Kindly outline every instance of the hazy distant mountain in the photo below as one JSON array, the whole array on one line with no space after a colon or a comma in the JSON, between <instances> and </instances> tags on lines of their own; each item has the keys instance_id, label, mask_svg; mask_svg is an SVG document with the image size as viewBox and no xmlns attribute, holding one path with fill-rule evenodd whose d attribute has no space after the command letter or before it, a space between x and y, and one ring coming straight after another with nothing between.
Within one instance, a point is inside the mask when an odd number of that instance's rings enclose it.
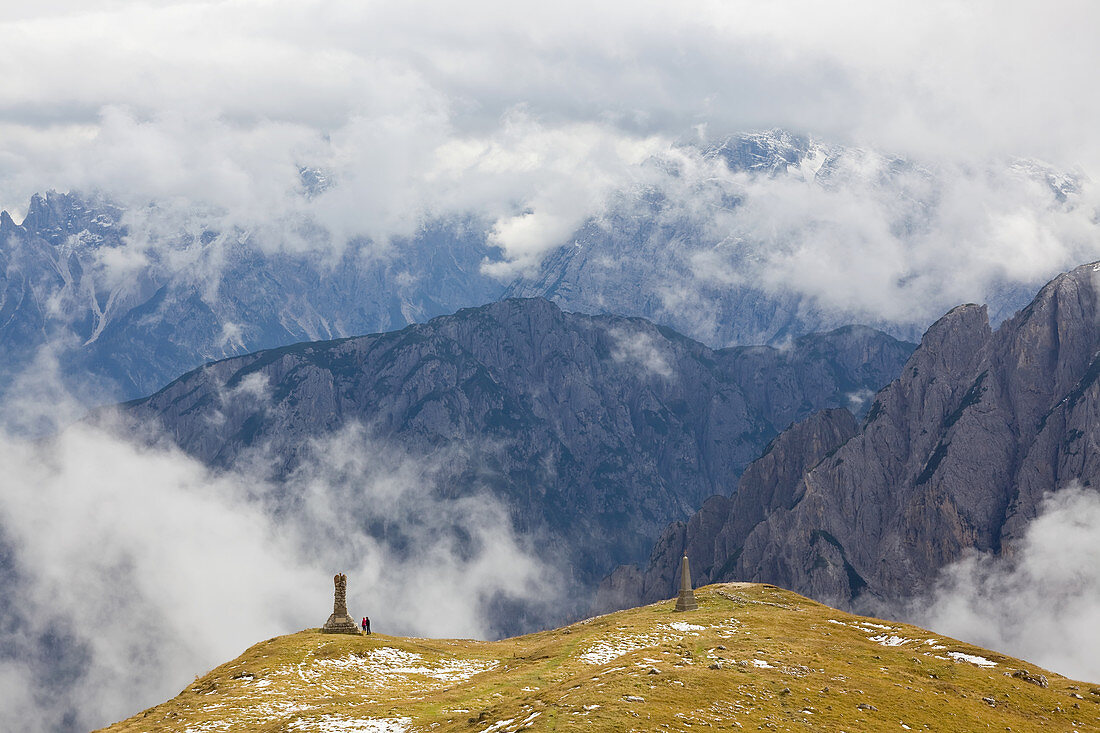
<instances>
[{"instance_id":1,"label":"hazy distant mountain","mask_svg":"<svg viewBox=\"0 0 1100 733\"><path fill-rule=\"evenodd\" d=\"M410 241L401 242L397 258L354 243L334 262L319 253L268 252L246 232L182 231L173 242L156 241L144 248L122 247L127 231L125 212L105 201L52 193L33 197L23 224L17 225L5 212L0 219L0 342L6 355L2 376L19 372L44 344L53 345L71 387L92 402L134 397L153 391L180 374L208 360L309 339L334 338L390 329L498 298L503 288L478 270L487 253L482 236L458 223L429 225Z\"/></svg>"},{"instance_id":2,"label":"hazy distant mountain","mask_svg":"<svg viewBox=\"0 0 1100 733\"><path fill-rule=\"evenodd\" d=\"M502 259L483 220L428 221L415 236L382 247L356 240L340 251L319 227L303 224L285 235L301 243L285 247L246 230L217 231L202 213L127 212L96 196L51 193L33 198L22 224L0 215L0 346L8 357L0 367L0 391L47 344L56 356L69 385L86 404L137 397L206 361L305 340L343 337L388 330L505 297L543 297L572 312L645 317L715 347L761 343L781 345L792 338L859 322L904 339L916 339L928 324L920 316L887 318L822 306L793 284L761 282L753 268L764 246L736 215L746 204L746 182L764 180L820 189L876 192L898 202L896 229L920 233L938 204L936 175L902 159L836 146L777 130L734 136L703 147L685 144L641 167L642 183L617 193L605 209L545 256L536 272L508 282L489 277L482 266ZM1049 188L1052 201L1074 195L1075 181L1034 165L1020 174ZM1007 284L990 304L994 322L1025 304L1031 292ZM320 170L302 169L303 195L312 200L333 185ZM702 178L679 169L685 159L729 174ZM160 223L130 237L131 221Z\"/></svg>"},{"instance_id":3,"label":"hazy distant mountain","mask_svg":"<svg viewBox=\"0 0 1100 733\"><path fill-rule=\"evenodd\" d=\"M188 374L152 396L126 405L126 416L142 427L157 423L184 450L211 465L230 466L259 448L271 451L284 475L292 471L314 438L332 434L353 421L369 427L371 436L425 457L459 446L441 482L452 495L470 494L485 486L508 507L519 531L548 538L544 549L572 567L579 584L587 588L619 563L643 559L655 536L671 520L687 516L709 495L734 491L739 473L783 427L825 406L855 405L895 375L913 347L872 329L855 327L799 338L788 350L760 347L715 350L642 320L567 314L545 300L508 300L388 333L337 341L305 343L213 363Z\"/></svg>"},{"instance_id":4,"label":"hazy distant mountain","mask_svg":"<svg viewBox=\"0 0 1100 733\"><path fill-rule=\"evenodd\" d=\"M591 221L542 261L537 273L510 283L506 296L549 298L569 311L640 316L671 327L713 346L765 343L778 344L791 337L859 322L908 340L917 340L932 320L916 315L893 317L836 306L826 307L794 285L761 282L756 267L769 250L781 247L814 249L813 239L824 225L812 211L797 213L768 209L760 224L767 228L790 216L796 223L792 241L761 242L752 217L741 217L738 212L755 204L751 182L763 178L794 189L830 191L849 189L860 195L887 198L895 220L888 223L900 238L923 236L942 203L940 174L901 157L831 144L778 129L728 137L701 149L703 162L721 163L730 175L687 182L674 163L653 160L651 165L667 167L662 185L639 185L636 189L620 192L604 215ZM1076 180L1031 163L1016 163L1017 175L1039 182L1052 202L1064 201L1078 190ZM1005 282L994 288L989 303L994 323L1010 315L1029 301L1034 287ZM833 233L842 239L859 236L856 223ZM862 287L854 275L836 288ZM687 187L689 192L677 190L670 180ZM860 272L859 262L851 261L852 273Z\"/></svg>"},{"instance_id":5,"label":"hazy distant mountain","mask_svg":"<svg viewBox=\"0 0 1100 733\"><path fill-rule=\"evenodd\" d=\"M600 603L607 607L669 597L676 565L685 550L702 581L738 579L771 582L844 606L905 597L928 589L940 569L969 550L1007 552L1038 513L1044 493L1077 484L1095 491L1100 487L1100 302L1097 289L1100 264L1089 264L1053 279L1026 308L992 332L984 306L965 305L952 310L929 329L897 380L879 393L861 427L841 411L821 412L780 434L742 476L736 496L711 498L689 521L670 525L653 550L646 570L624 567L605 582Z\"/></svg>"}]
</instances>

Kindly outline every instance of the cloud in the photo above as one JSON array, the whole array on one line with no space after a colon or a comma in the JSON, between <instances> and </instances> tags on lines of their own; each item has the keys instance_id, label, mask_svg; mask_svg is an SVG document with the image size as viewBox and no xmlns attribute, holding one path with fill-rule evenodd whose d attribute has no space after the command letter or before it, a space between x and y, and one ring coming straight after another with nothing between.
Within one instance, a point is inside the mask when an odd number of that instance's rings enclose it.
<instances>
[{"instance_id":1,"label":"cloud","mask_svg":"<svg viewBox=\"0 0 1100 733\"><path fill-rule=\"evenodd\" d=\"M732 253L747 264L736 277L749 278L774 292L793 292L805 295L824 308L868 318L904 323L907 319L929 322L960 301L991 302L996 312L1005 283L1040 284L1059 272L1096 257L1096 213L1100 208L1097 190L1089 182L1063 202L1047 182L1045 171L994 162L978 168L945 164L929 169L909 167L897 161L847 150L829 171L833 178L806 182L798 175L740 177L741 205L714 218L729 239L744 243L752 251ZM696 274L704 279L709 271L699 267Z\"/></svg>"},{"instance_id":2,"label":"cloud","mask_svg":"<svg viewBox=\"0 0 1100 733\"><path fill-rule=\"evenodd\" d=\"M274 484L263 477L274 469L255 463L217 474L170 447L134 445L106 429L81 424L43 442L0 436L0 550L6 598L0 605L0 679L19 682L5 687L0 727L27 730L87 729L111 722L175 694L192 679L258 641L323 623L331 608L331 575L340 570L349 575L349 611L370 616L376 628L392 633L428 636L487 637L502 633L493 611L503 602L535 613L553 607L560 585L555 570L513 531L508 511L486 494L449 497L432 481L438 463L379 444L357 427L310 445L307 459L286 483Z\"/></svg>"},{"instance_id":3,"label":"cloud","mask_svg":"<svg viewBox=\"0 0 1100 733\"><path fill-rule=\"evenodd\" d=\"M87 413L87 406L112 402L117 386L86 372L71 390L66 387L63 356L80 342L73 333L64 333L53 341L36 349L33 354L27 356L26 363L17 363L17 368L5 373L6 379L0 381L0 435L39 436L53 434L62 426L74 423Z\"/></svg>"},{"instance_id":4,"label":"cloud","mask_svg":"<svg viewBox=\"0 0 1100 733\"><path fill-rule=\"evenodd\" d=\"M880 326L910 339L959 302L989 303L995 322L1015 312L1033 291L1059 272L1096 258L1100 191L1091 179L1059 172L1037 162L1005 159L978 162L911 161L877 152L775 133L752 136L757 144L802 157L801 164L762 170L729 169L719 151L681 144L647 160L634 175L638 185L611 200L605 213L586 228L584 269L571 268L570 277L580 272L581 284L569 283L578 292L601 294L601 309L636 314L639 302L652 309L644 314L711 344L756 343L792 326L781 318L802 318L795 328L822 329L857 322ZM758 318L761 336L727 333L730 323L743 327L749 316ZM762 293L783 304L774 318L755 302Z\"/></svg>"},{"instance_id":5,"label":"cloud","mask_svg":"<svg viewBox=\"0 0 1100 733\"><path fill-rule=\"evenodd\" d=\"M863 388L847 393L844 396L847 400L849 410L855 414L859 415L871 402L875 396L875 392L867 388Z\"/></svg>"},{"instance_id":6,"label":"cloud","mask_svg":"<svg viewBox=\"0 0 1100 733\"><path fill-rule=\"evenodd\" d=\"M487 0L448 10L420 2L349 5L322 0L275 4L251 0L82 4L59 0L4 18L0 86L0 207L19 210L32 193L49 188L102 190L135 210L155 199L165 209L205 210L225 231L231 224L256 233L259 247L304 246L292 233L315 221L331 233L307 246L338 246L355 235L381 242L412 233L427 218L474 214L504 257L491 269L502 277L530 270L551 246L562 243L580 223L601 213L611 192L632 187L640 161L700 128L713 139L732 132L777 126L957 167L1012 157L1049 159L1056 168L1100 172L1100 150L1093 133L1100 116L1100 99L1086 93L1099 57L1091 34L1100 10L1084 0L1066 0L1053 10L1022 1L972 4L883 2L683 3L560 3L536 9ZM808 199L793 191L760 191L760 216L781 216L784 202L811 219L790 233L818 223L835 233L832 243L820 235L801 250L785 251L788 273L808 259L861 254L883 234L876 200L864 212L860 197ZM987 239L957 246L995 248L996 237L1050 247L1045 226L1009 196ZM301 195L300 167L320 167L335 184L313 199ZM1051 257L1032 263L1014 245L1008 267L1039 267ZM888 263L865 272L888 280L899 268ZM962 192L960 205L985 201ZM828 271L821 287L846 273Z\"/></svg>"},{"instance_id":7,"label":"cloud","mask_svg":"<svg viewBox=\"0 0 1100 733\"><path fill-rule=\"evenodd\" d=\"M1033 662L1070 677L1094 682L1100 680L1100 630L1095 621L1100 610L1100 493L1076 486L1047 495L1039 516L1031 522L1018 546L1005 556L991 556L974 553L944 569L934 595L911 606L906 618L936 631Z\"/></svg>"},{"instance_id":8,"label":"cloud","mask_svg":"<svg viewBox=\"0 0 1100 733\"><path fill-rule=\"evenodd\" d=\"M640 368L648 374L667 379L673 378L673 371L668 362L667 355L652 334L644 330L632 330L625 328L609 328L607 333L613 342L611 356L615 361L629 364Z\"/></svg>"}]
</instances>

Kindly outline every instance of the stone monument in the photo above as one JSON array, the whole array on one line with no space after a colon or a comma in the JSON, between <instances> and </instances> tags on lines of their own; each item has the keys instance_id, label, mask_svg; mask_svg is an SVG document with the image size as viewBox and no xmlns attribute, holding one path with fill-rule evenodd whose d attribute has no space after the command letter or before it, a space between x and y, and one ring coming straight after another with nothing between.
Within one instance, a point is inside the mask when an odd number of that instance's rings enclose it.
<instances>
[{"instance_id":1,"label":"stone monument","mask_svg":"<svg viewBox=\"0 0 1100 733\"><path fill-rule=\"evenodd\" d=\"M346 605L346 575L341 573L334 576L334 582L335 588L333 613L321 629L322 633L333 633L360 634L358 626L348 613Z\"/></svg>"},{"instance_id":2,"label":"stone monument","mask_svg":"<svg viewBox=\"0 0 1100 733\"><path fill-rule=\"evenodd\" d=\"M698 605L695 599L692 587L690 575L688 558L685 553L681 562L681 574L680 589L675 608L675 611L683 611L696 610Z\"/></svg>"}]
</instances>

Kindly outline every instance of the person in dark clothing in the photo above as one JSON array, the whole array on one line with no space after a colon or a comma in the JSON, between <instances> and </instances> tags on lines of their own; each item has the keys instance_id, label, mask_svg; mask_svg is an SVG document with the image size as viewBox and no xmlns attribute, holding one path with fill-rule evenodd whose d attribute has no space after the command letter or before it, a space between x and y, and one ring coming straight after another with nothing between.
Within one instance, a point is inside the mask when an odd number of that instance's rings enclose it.
<instances>
[{"instance_id":1,"label":"person in dark clothing","mask_svg":"<svg viewBox=\"0 0 1100 733\"><path fill-rule=\"evenodd\" d=\"M370 627L370 622L369 617L363 617L361 623L363 633L367 634L371 634Z\"/></svg>"}]
</instances>

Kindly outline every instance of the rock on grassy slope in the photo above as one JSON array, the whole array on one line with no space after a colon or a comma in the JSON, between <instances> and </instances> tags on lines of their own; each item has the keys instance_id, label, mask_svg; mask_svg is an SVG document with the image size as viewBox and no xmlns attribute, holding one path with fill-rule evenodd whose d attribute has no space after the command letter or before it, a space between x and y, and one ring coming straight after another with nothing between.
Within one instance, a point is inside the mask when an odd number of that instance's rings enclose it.
<instances>
[{"instance_id":1,"label":"rock on grassy slope","mask_svg":"<svg viewBox=\"0 0 1100 733\"><path fill-rule=\"evenodd\" d=\"M681 730L696 726L756 730L1100 730L1100 685L1075 682L1012 658L936 635L917 627L850 615L770 585L733 583L708 586L697 591L698 611L674 614L672 600L601 616L558 629L499 641L324 635L313 629L259 643L234 660L197 679L175 698L106 729L112 731L369 731L373 732L567 730Z\"/></svg>"}]
</instances>

